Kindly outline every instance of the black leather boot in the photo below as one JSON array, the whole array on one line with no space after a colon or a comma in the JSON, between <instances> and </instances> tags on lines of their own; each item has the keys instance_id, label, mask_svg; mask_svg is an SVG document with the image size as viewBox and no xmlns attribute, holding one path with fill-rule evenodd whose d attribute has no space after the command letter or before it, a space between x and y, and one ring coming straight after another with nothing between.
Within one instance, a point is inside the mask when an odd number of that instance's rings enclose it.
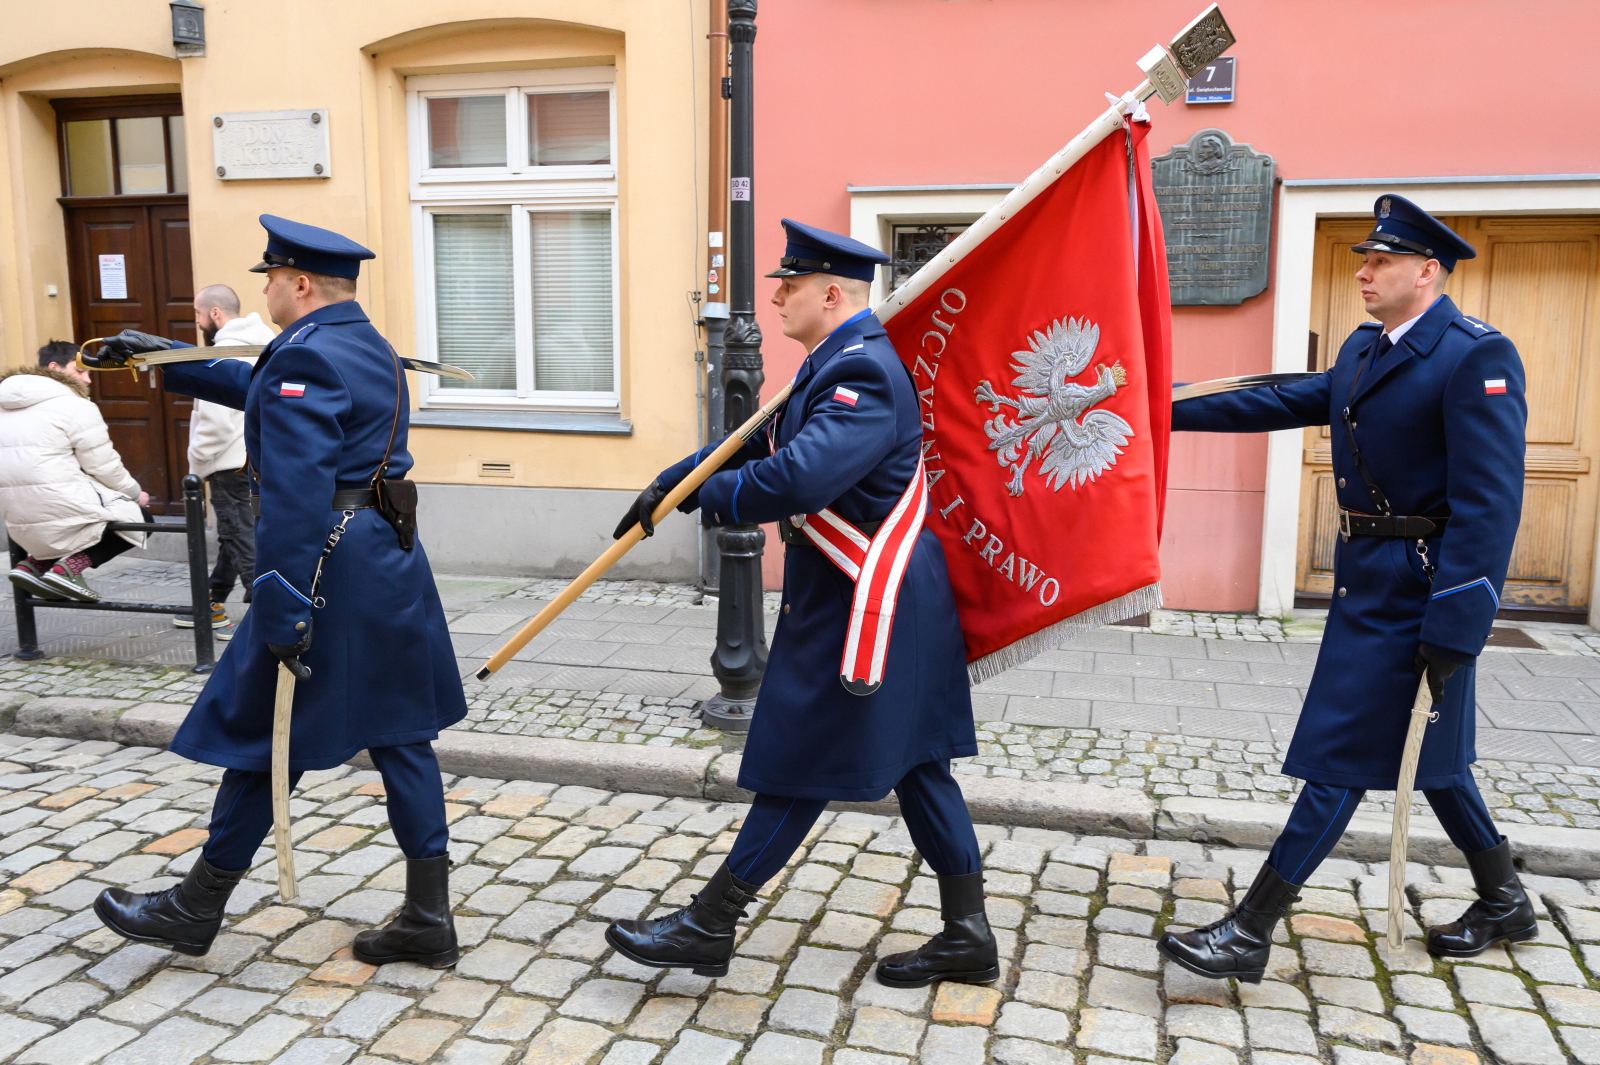
<instances>
[{"instance_id":1,"label":"black leather boot","mask_svg":"<svg viewBox=\"0 0 1600 1065\"><path fill-rule=\"evenodd\" d=\"M620 954L642 965L661 968L690 967L695 975L713 977L726 976L735 945L734 933L737 920L745 914L745 906L754 899L760 885L748 884L733 877L725 862L686 908L652 920L616 920L607 928L605 938Z\"/></svg>"},{"instance_id":2,"label":"black leather boot","mask_svg":"<svg viewBox=\"0 0 1600 1065\"><path fill-rule=\"evenodd\" d=\"M1427 952L1436 956L1464 958L1477 956L1497 942L1506 941L1518 942L1535 938L1538 933L1534 909L1519 881L1512 862L1509 840L1502 836L1498 847L1463 854L1472 873L1478 897L1457 921L1428 929Z\"/></svg>"},{"instance_id":3,"label":"black leather boot","mask_svg":"<svg viewBox=\"0 0 1600 1065\"><path fill-rule=\"evenodd\" d=\"M944 979L973 984L991 983L999 978L997 944L985 913L982 872L938 877L944 930L916 950L889 955L878 962L877 973L878 981L888 987L919 988Z\"/></svg>"},{"instance_id":4,"label":"black leather boot","mask_svg":"<svg viewBox=\"0 0 1600 1065\"><path fill-rule=\"evenodd\" d=\"M165 945L184 955L201 956L207 953L220 929L227 901L247 870L225 871L212 866L202 858L197 859L182 882L164 891L138 894L116 887L106 888L96 899L92 908L106 927L129 940Z\"/></svg>"},{"instance_id":5,"label":"black leather boot","mask_svg":"<svg viewBox=\"0 0 1600 1065\"><path fill-rule=\"evenodd\" d=\"M358 960L373 965L409 960L432 968L453 966L460 957L448 892L449 856L442 855L433 859L407 859L406 901L399 914L382 928L367 930L356 935L351 951Z\"/></svg>"},{"instance_id":6,"label":"black leather boot","mask_svg":"<svg viewBox=\"0 0 1600 1065\"><path fill-rule=\"evenodd\" d=\"M1189 932L1164 934L1157 942L1158 952L1195 974L1218 979L1233 977L1251 983L1261 983L1269 959L1274 928L1298 897L1299 885L1289 884L1269 865L1264 863L1245 898L1236 909L1221 920Z\"/></svg>"}]
</instances>

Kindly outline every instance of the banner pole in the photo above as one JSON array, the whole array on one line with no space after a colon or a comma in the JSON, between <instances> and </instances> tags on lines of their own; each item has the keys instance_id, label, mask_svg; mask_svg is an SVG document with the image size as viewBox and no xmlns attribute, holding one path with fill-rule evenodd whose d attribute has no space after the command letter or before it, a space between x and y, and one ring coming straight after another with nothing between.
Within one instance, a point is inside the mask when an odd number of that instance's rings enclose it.
<instances>
[{"instance_id":1,"label":"banner pole","mask_svg":"<svg viewBox=\"0 0 1600 1065\"><path fill-rule=\"evenodd\" d=\"M632 527L492 656L476 673L477 680L486 680L553 621L593 583L645 536L637 524ZM665 498L653 513L653 522L659 523L667 518L679 504L698 488L748 441L787 399L793 387L791 381L732 433L705 459L696 466Z\"/></svg>"},{"instance_id":2,"label":"banner pole","mask_svg":"<svg viewBox=\"0 0 1600 1065\"><path fill-rule=\"evenodd\" d=\"M885 323L934 284L952 267L1042 193L1112 132L1122 127L1124 116L1120 102L1106 110L997 204L970 226L933 259L923 265L908 281L873 308L874 314ZM1152 83L1147 79L1130 94L1141 102L1157 92Z\"/></svg>"}]
</instances>

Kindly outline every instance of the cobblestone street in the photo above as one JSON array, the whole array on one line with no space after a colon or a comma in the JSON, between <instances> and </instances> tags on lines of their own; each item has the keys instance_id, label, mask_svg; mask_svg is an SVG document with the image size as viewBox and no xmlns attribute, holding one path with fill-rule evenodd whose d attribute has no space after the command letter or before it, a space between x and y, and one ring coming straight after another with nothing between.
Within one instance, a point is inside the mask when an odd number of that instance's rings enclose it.
<instances>
[{"instance_id":1,"label":"cobblestone street","mask_svg":"<svg viewBox=\"0 0 1600 1065\"><path fill-rule=\"evenodd\" d=\"M1280 934L1267 981L1256 987L1199 980L1157 961L1156 934L1213 920L1254 875L1264 853L981 825L991 912L1005 962L998 986L888 990L870 975L873 958L913 946L938 926L935 881L916 862L905 829L885 816L828 813L746 923L731 974L716 980L641 968L615 956L600 938L605 921L682 905L727 851L745 807L516 781L447 778L458 923L468 949L453 972L404 964L375 969L350 958L349 939L398 908L403 877L375 774L344 768L306 775L294 799L300 902L281 906L269 850L233 897L229 921L210 954L197 960L117 939L87 909L104 885L161 888L195 859L220 771L163 752L105 742L0 736L0 873L0 1058L24 1065L185 1065L196 1063L535 1065L600 1062L610 1065L834 1065L1174 1062L1184 1065L1359 1065L1600 1062L1600 994L1587 988L1600 962L1600 883L1526 876L1540 906L1540 939L1460 964L1430 960L1413 940L1396 956L1382 946L1387 868L1334 859L1324 864ZM1465 870L1416 866L1408 871L1414 919L1420 926L1454 918L1472 895Z\"/></svg>"}]
</instances>

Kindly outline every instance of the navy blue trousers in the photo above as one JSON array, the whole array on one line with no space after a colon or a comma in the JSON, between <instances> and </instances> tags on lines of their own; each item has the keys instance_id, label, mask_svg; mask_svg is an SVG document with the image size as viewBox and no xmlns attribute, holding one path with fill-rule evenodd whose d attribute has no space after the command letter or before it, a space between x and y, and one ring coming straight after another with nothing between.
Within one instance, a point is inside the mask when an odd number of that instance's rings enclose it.
<instances>
[{"instance_id":1,"label":"navy blue trousers","mask_svg":"<svg viewBox=\"0 0 1600 1065\"><path fill-rule=\"evenodd\" d=\"M912 769L894 788L902 815L914 845L938 874L949 875L977 872L981 870L981 857L971 820L959 786L950 772L948 760L926 762ZM796 798L758 794L726 860L731 873L744 883L762 885L783 868L827 806L827 800Z\"/></svg>"},{"instance_id":2,"label":"navy blue trousers","mask_svg":"<svg viewBox=\"0 0 1600 1065\"><path fill-rule=\"evenodd\" d=\"M1339 841L1365 792L1361 789L1307 782L1297 799L1284 830L1276 840L1267 861L1290 884L1303 885ZM1448 788L1427 790L1423 793L1453 844L1467 854L1497 847L1502 839L1474 781L1469 778L1467 783Z\"/></svg>"},{"instance_id":3,"label":"navy blue trousers","mask_svg":"<svg viewBox=\"0 0 1600 1065\"><path fill-rule=\"evenodd\" d=\"M403 853L410 859L434 858L446 853L448 840L441 775L430 741L399 746L371 748L368 753L384 781L390 826ZM215 803L203 856L211 866L228 871L245 870L272 828L270 773L228 769L224 773ZM291 772L289 785L293 788L302 774Z\"/></svg>"}]
</instances>

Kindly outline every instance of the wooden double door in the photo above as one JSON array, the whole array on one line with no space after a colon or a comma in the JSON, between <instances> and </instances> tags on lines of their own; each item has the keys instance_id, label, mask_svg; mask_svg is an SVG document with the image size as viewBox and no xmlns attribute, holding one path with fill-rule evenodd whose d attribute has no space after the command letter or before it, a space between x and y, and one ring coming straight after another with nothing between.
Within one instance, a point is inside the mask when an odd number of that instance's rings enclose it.
<instances>
[{"instance_id":1,"label":"wooden double door","mask_svg":"<svg viewBox=\"0 0 1600 1065\"><path fill-rule=\"evenodd\" d=\"M192 343L196 343L188 206L185 196L163 195L146 197L117 196L85 201L63 200L67 227L76 342L111 336L127 328ZM111 438L126 467L150 497L150 507L155 514L182 514L182 479L188 471L187 452L191 399L162 391L159 370L138 373L95 373L91 392L110 429Z\"/></svg>"},{"instance_id":2,"label":"wooden double door","mask_svg":"<svg viewBox=\"0 0 1600 1065\"><path fill-rule=\"evenodd\" d=\"M1529 412L1523 512L1502 598L1506 612L1559 619L1586 619L1591 601L1600 492L1600 376L1593 363L1600 354L1600 219L1586 218L1484 216L1441 219L1475 247L1478 257L1460 262L1445 290L1464 312L1494 326L1515 343L1525 366ZM1371 221L1327 221L1318 225L1311 329L1319 334L1318 369L1327 368L1346 336L1367 317L1353 276L1360 260L1347 249L1368 235ZM1327 428L1305 430L1296 594L1310 599L1331 595L1337 512Z\"/></svg>"}]
</instances>

